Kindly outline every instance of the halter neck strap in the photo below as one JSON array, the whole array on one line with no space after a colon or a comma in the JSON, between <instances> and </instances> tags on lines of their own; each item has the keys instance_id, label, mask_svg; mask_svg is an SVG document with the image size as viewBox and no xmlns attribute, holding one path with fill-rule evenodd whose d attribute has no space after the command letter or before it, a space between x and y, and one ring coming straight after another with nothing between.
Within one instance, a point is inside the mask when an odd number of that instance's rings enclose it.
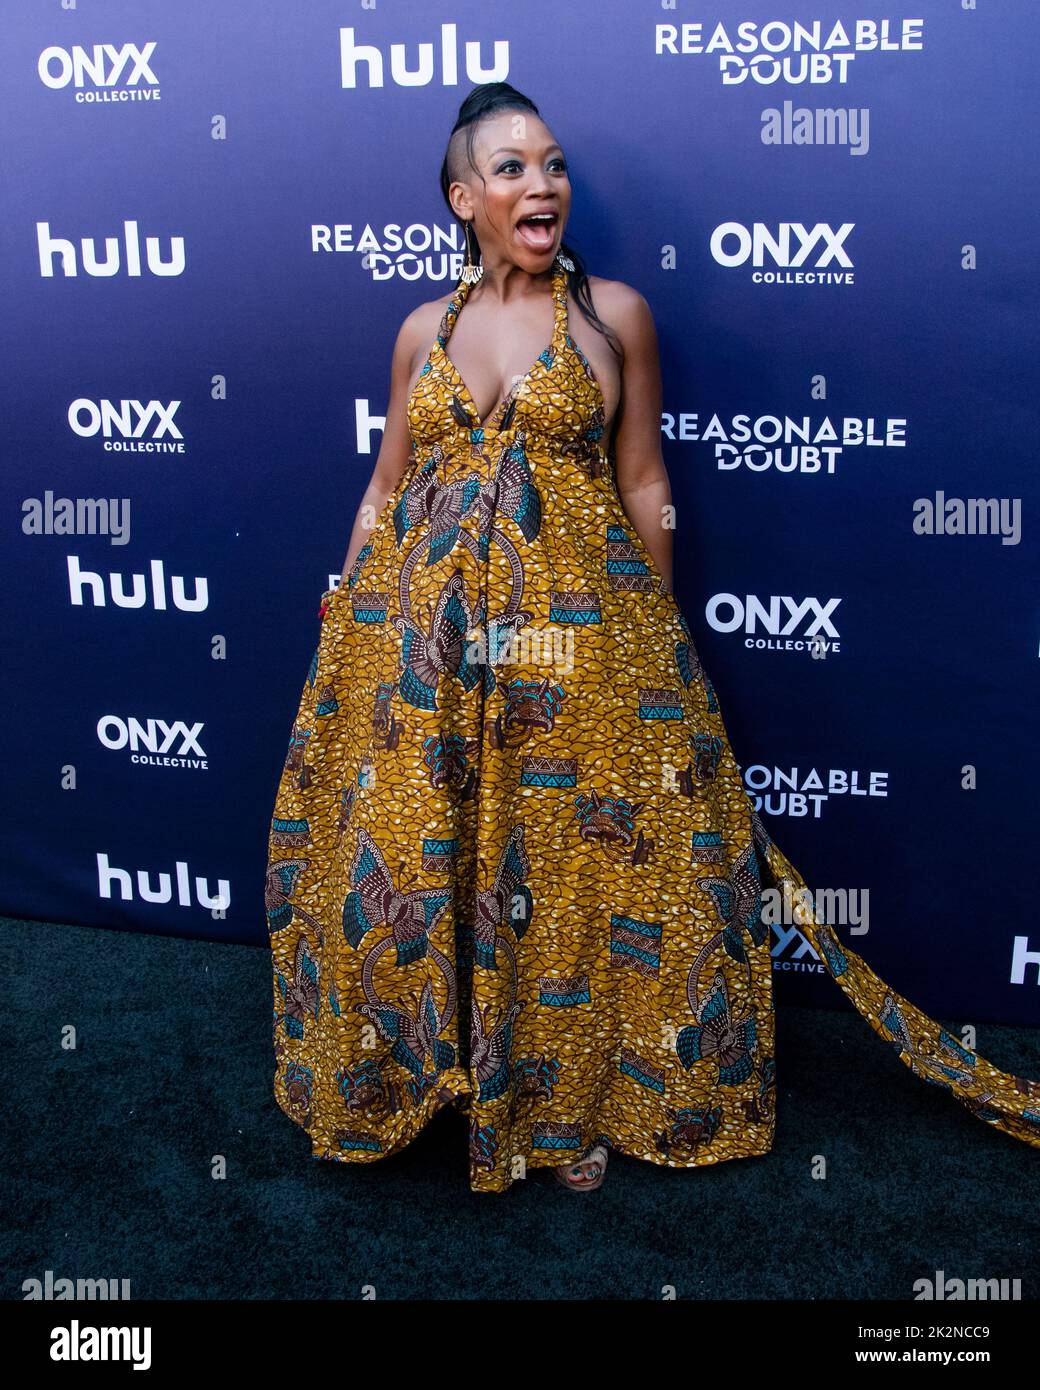
<instances>
[{"instance_id":1,"label":"halter neck strap","mask_svg":"<svg viewBox=\"0 0 1040 1390\"><path fill-rule=\"evenodd\" d=\"M568 321L568 273L558 262L554 260L551 284L554 303L554 320L552 344L556 349L561 344L567 331ZM458 317L473 287L473 283L461 280L447 306L438 338L442 349L446 346Z\"/></svg>"}]
</instances>

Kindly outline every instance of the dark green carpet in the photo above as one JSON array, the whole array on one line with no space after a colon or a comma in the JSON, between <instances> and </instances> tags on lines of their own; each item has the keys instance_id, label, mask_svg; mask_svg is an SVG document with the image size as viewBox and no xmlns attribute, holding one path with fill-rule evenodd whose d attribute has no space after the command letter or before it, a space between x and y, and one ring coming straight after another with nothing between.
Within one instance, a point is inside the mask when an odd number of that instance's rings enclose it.
<instances>
[{"instance_id":1,"label":"dark green carpet","mask_svg":"<svg viewBox=\"0 0 1040 1390\"><path fill-rule=\"evenodd\" d=\"M607 1180L597 1193L572 1197L541 1169L503 1195L469 1193L465 1117L443 1111L402 1154L365 1166L313 1160L306 1135L278 1111L272 1095L269 960L267 950L48 924L4 922L5 1014L2 1038L5 1090L3 1178L2 1298L20 1298L24 1278L128 1278L132 1297L147 1299L354 1298L369 1284L380 1298L658 1298L667 1284L682 1298L910 1299L919 1278L1020 1278L1023 1300L1040 1294L1033 1226L1040 1152L986 1127L952 1099L915 1078L857 1014L781 1007L778 1016L778 1123L775 1149L765 1157L676 1172L612 1153ZM979 1033L978 1050L1004 1069L1040 1076L1040 1033L989 1026ZM62 1028L77 1030L77 1050L61 1050ZM811 1177L814 1155L827 1158L827 1180ZM226 1180L211 1177L214 1155L227 1158Z\"/></svg>"}]
</instances>

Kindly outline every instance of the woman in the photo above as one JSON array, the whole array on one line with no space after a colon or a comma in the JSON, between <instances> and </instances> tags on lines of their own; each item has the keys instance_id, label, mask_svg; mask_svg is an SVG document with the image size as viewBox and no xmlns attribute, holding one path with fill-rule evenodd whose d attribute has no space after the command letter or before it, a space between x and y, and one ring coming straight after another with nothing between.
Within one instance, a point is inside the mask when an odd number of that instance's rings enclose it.
<instances>
[{"instance_id":1,"label":"woman","mask_svg":"<svg viewBox=\"0 0 1040 1390\"><path fill-rule=\"evenodd\" d=\"M574 1192L600 1186L609 1146L658 1164L687 1167L767 1153L775 1135L775 1090L770 932L762 917L762 870L794 898L794 920L855 1006L921 1078L944 1087L993 1126L1040 1148L1040 1085L1000 1073L888 987L813 914L803 880L768 836L744 789L713 689L670 588L669 487L660 449L661 386L655 329L646 301L628 285L586 276L562 242L572 196L563 152L529 100L505 83L477 87L463 103L442 170L443 193L466 229L468 261L454 293L416 308L398 334L383 444L351 536L340 585L322 599L320 639L303 690L272 820L266 897L274 966L275 1097L322 1157L366 1162L402 1149L444 1103L469 1112L471 1189L503 1192L530 1167L548 1166Z\"/></svg>"}]
</instances>

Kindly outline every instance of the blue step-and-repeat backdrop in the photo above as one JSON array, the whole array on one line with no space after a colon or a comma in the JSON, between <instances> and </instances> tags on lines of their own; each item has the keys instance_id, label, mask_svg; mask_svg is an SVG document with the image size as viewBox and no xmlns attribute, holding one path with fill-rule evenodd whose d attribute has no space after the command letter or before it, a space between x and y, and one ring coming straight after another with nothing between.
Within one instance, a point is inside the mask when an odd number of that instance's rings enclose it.
<instances>
[{"instance_id":1,"label":"blue step-and-repeat backdrop","mask_svg":"<svg viewBox=\"0 0 1040 1390\"><path fill-rule=\"evenodd\" d=\"M745 776L773 836L878 973L928 1011L975 1021L1038 1022L1040 931L1034 912L1037 624L1037 162L1034 115L1040 8L1029 0L886 0L885 5L771 0L392 3L128 0L73 6L10 0L0 54L5 202L3 219L4 663L8 728L2 912L12 916L263 945L267 832L292 720L317 637L319 596L337 577L380 442L392 347L403 316L457 281L464 239L439 194L438 172L458 106L474 82L506 79L532 97L567 154L575 191L568 236L594 274L633 284L652 305L662 349L664 452L677 508L676 587ZM842 1000L795 928L776 924L778 996L829 1005Z\"/></svg>"}]
</instances>

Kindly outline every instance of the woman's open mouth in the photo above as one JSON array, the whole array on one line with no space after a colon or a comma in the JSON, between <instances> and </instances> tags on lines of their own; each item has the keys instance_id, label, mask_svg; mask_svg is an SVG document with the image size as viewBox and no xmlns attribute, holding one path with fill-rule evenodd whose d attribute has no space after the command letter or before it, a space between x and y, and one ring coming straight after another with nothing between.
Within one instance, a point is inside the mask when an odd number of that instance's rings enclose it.
<instances>
[{"instance_id":1,"label":"woman's open mouth","mask_svg":"<svg viewBox=\"0 0 1040 1390\"><path fill-rule=\"evenodd\" d=\"M552 247L559 215L553 211L527 215L517 223L517 233L521 240L532 249L539 252L545 252Z\"/></svg>"}]
</instances>

